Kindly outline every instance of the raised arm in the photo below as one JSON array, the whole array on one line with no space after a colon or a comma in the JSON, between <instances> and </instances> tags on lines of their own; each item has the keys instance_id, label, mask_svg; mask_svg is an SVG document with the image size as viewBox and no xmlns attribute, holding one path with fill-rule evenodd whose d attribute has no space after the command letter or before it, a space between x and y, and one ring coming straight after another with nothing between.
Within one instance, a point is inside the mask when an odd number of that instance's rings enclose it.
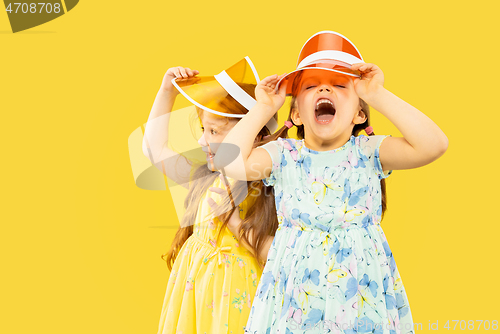
<instances>
[{"instance_id":1,"label":"raised arm","mask_svg":"<svg viewBox=\"0 0 500 334\"><path fill-rule=\"evenodd\" d=\"M359 97L390 120L404 137L389 137L384 140L380 148L380 159L384 170L410 169L426 165L443 155L448 146L448 139L441 129L427 116L383 87L384 79L383 73L376 65L367 63L353 64L352 70L359 70L362 74L361 78L354 81L355 89Z\"/></svg>"},{"instance_id":2,"label":"raised arm","mask_svg":"<svg viewBox=\"0 0 500 334\"><path fill-rule=\"evenodd\" d=\"M240 180L259 180L269 176L272 169L272 161L267 151L261 148L253 148L254 141L259 132L283 104L285 99L285 87L281 87L278 93L275 92L275 87L281 76L273 75L262 80L257 86L255 91L256 95L257 103L233 128L225 138L218 150L214 163L217 169L223 169L228 176ZM228 164L225 158L230 156L234 156L233 152L235 147L239 148L239 156Z\"/></svg>"},{"instance_id":3,"label":"raised arm","mask_svg":"<svg viewBox=\"0 0 500 334\"><path fill-rule=\"evenodd\" d=\"M186 185L189 181L191 166L190 162L184 157L173 151L168 148L168 130L170 114L178 92L171 82L172 78L187 78L194 77L199 72L188 68L178 67L168 69L163 79L161 87L157 94L145 128L145 132L143 142L143 152L150 161L168 177L180 184Z\"/></svg>"}]
</instances>

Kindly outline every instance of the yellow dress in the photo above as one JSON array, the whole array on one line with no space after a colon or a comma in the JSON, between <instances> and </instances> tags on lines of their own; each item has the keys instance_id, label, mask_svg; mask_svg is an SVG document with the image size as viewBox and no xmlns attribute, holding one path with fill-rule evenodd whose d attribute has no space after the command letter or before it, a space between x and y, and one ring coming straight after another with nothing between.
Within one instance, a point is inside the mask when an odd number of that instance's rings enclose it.
<instances>
[{"instance_id":1,"label":"yellow dress","mask_svg":"<svg viewBox=\"0 0 500 334\"><path fill-rule=\"evenodd\" d=\"M257 261L247 249L243 247L226 227L216 245L218 233L221 224L218 218L206 219L210 214L210 207L206 201L206 192L201 198L192 234L182 247L175 261L169 278L159 326L158 334L207 334L244 333L250 311L262 270ZM249 196L241 205L240 217L244 218L250 201L253 197ZM223 188L220 179L216 178L213 187Z\"/></svg>"}]
</instances>

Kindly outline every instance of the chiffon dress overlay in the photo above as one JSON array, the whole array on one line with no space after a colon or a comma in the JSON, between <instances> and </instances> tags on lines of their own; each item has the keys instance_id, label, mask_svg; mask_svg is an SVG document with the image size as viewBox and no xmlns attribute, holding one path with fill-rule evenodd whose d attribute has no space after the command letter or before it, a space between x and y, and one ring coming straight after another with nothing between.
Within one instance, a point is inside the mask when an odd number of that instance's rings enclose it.
<instances>
[{"instance_id":1,"label":"chiffon dress overlay","mask_svg":"<svg viewBox=\"0 0 500 334\"><path fill-rule=\"evenodd\" d=\"M244 333L244 328L247 322L253 300L262 271L261 267L256 260L247 249L243 247L226 227L218 241L217 237L222 223L211 214L211 210L206 200L207 196L206 192L201 198L192 234L184 244L178 254L170 274L166 291L159 327L158 334ZM240 205L240 217L244 219L249 203L253 197L249 196ZM219 177L215 179L212 187L224 188Z\"/></svg>"},{"instance_id":2,"label":"chiffon dress overlay","mask_svg":"<svg viewBox=\"0 0 500 334\"><path fill-rule=\"evenodd\" d=\"M387 177L392 172L384 173L379 158L379 146L387 136L352 136L344 146L330 151L316 152L305 147L303 140L279 139L261 146L271 155L273 166L270 177L264 180L265 184L274 186L275 199L279 224L255 297L245 332L263 334L276 333L287 334L308 333L370 333L385 334L414 333L411 314L406 294L392 254L380 224L382 211L380 179Z\"/></svg>"}]
</instances>

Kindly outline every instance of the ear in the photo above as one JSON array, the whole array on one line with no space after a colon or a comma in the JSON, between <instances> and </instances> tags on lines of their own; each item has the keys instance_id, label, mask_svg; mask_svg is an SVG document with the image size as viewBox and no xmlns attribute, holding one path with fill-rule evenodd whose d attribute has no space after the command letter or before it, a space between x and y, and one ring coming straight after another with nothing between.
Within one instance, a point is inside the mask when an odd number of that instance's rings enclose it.
<instances>
[{"instance_id":1,"label":"ear","mask_svg":"<svg viewBox=\"0 0 500 334\"><path fill-rule=\"evenodd\" d=\"M300 115L298 109L295 107L293 107L291 113L291 118L293 122L296 126L302 125L303 124L300 118Z\"/></svg>"},{"instance_id":2,"label":"ear","mask_svg":"<svg viewBox=\"0 0 500 334\"><path fill-rule=\"evenodd\" d=\"M366 113L360 108L354 118L353 121L354 124L360 124L364 123L367 119Z\"/></svg>"}]
</instances>

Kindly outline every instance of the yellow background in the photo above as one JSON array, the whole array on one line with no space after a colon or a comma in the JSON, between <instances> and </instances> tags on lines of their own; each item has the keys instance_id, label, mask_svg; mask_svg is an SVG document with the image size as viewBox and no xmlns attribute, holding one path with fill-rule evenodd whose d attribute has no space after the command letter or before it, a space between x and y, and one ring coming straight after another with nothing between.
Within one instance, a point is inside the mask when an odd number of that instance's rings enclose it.
<instances>
[{"instance_id":1,"label":"yellow background","mask_svg":"<svg viewBox=\"0 0 500 334\"><path fill-rule=\"evenodd\" d=\"M168 249L175 229L154 227L176 224L168 191L143 191L134 185L128 154L127 139L131 132L145 122L166 69L179 65L198 69L202 74L213 75L247 55L252 59L261 77L294 69L301 45L313 34L324 29L341 32L356 44L366 61L378 64L386 75L386 87L430 116L447 133L450 143L447 153L432 165L409 171L396 171L388 180L388 211L383 225L407 290L414 321L422 323L426 333L429 321L439 321L440 333L446 320L500 320L498 274L499 217L495 210L498 205L498 89L498 10L493 1L474 1L463 5L455 1L327 1L319 2L259 1L81 1L69 14L27 31L12 35L5 12L0 13L0 100L2 157L0 333L107 333L156 333L168 272L159 255ZM373 111L375 133L398 135L397 129L381 115Z\"/></svg>"}]
</instances>

